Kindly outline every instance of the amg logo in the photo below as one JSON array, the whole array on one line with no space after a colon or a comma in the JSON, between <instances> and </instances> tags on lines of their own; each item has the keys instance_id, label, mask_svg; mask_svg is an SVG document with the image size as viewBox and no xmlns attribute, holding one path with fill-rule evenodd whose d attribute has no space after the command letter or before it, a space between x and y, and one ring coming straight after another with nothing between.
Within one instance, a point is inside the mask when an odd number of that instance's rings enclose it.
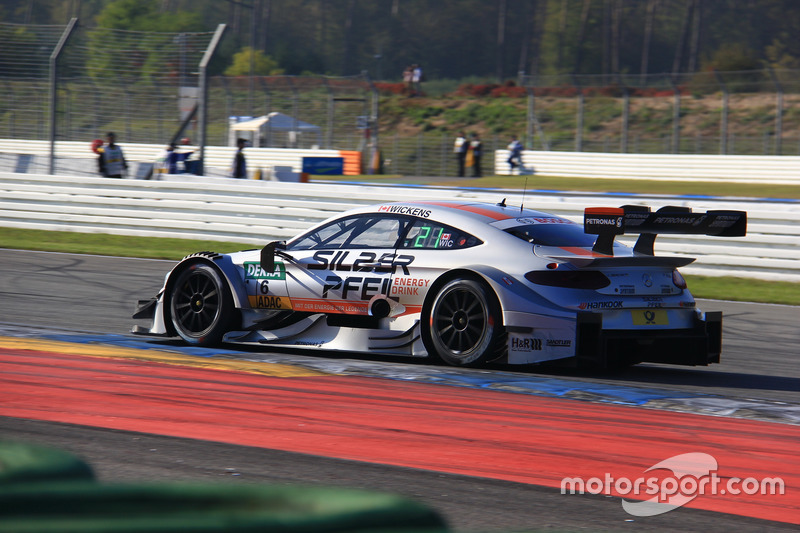
<instances>
[{"instance_id":1,"label":"amg logo","mask_svg":"<svg viewBox=\"0 0 800 533\"><path fill-rule=\"evenodd\" d=\"M511 346L512 350L517 351L538 351L542 350L542 339L532 338L520 338L512 337L511 342Z\"/></svg>"}]
</instances>

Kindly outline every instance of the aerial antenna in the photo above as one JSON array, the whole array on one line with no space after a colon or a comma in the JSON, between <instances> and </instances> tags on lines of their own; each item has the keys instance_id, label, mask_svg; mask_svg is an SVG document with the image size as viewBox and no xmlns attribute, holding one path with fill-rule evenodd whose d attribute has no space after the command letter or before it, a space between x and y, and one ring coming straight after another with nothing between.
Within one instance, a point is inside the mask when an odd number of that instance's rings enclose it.
<instances>
[{"instance_id":1,"label":"aerial antenna","mask_svg":"<svg viewBox=\"0 0 800 533\"><path fill-rule=\"evenodd\" d=\"M524 206L525 197L527 186L528 177L526 175L525 179L523 191L522 201L520 207L520 213L522 213Z\"/></svg>"}]
</instances>

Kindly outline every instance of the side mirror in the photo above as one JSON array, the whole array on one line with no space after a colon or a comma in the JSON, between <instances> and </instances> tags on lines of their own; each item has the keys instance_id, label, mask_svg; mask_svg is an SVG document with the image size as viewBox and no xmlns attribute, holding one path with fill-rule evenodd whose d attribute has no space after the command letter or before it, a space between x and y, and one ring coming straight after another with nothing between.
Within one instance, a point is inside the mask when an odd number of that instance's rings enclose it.
<instances>
[{"instance_id":1,"label":"side mirror","mask_svg":"<svg viewBox=\"0 0 800 533\"><path fill-rule=\"evenodd\" d=\"M276 250L282 250L286 248L285 241L273 241L264 246L261 251L260 265L264 272L270 274L274 272L275 268L275 258Z\"/></svg>"}]
</instances>

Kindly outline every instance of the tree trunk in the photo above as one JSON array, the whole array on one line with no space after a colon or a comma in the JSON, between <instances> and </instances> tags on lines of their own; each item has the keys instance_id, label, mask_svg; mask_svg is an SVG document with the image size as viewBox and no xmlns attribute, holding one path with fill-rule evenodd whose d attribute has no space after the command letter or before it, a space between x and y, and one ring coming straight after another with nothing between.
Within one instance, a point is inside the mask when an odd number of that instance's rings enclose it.
<instances>
[{"instance_id":1,"label":"tree trunk","mask_svg":"<svg viewBox=\"0 0 800 533\"><path fill-rule=\"evenodd\" d=\"M498 4L498 26L496 56L496 68L497 82L502 83L504 79L505 44L506 23L507 9L507 0L501 0Z\"/></svg>"},{"instance_id":2,"label":"tree trunk","mask_svg":"<svg viewBox=\"0 0 800 533\"><path fill-rule=\"evenodd\" d=\"M615 75L620 73L620 48L621 34L622 4L623 0L614 0L612 11L611 30L611 73Z\"/></svg>"},{"instance_id":3,"label":"tree trunk","mask_svg":"<svg viewBox=\"0 0 800 533\"><path fill-rule=\"evenodd\" d=\"M530 63L529 71L532 76L538 75L541 56L541 36L545 27L547 12L547 0L541 1L534 0L533 8L532 32L531 42Z\"/></svg>"},{"instance_id":4,"label":"tree trunk","mask_svg":"<svg viewBox=\"0 0 800 533\"><path fill-rule=\"evenodd\" d=\"M694 14L689 58L688 73L696 72L698 67L698 57L700 36L702 27L702 3L695 0Z\"/></svg>"},{"instance_id":5,"label":"tree trunk","mask_svg":"<svg viewBox=\"0 0 800 533\"><path fill-rule=\"evenodd\" d=\"M350 74L351 59L352 53L352 37L353 21L356 10L356 0L349 0L347 5L344 29L344 50L342 64L342 75L346 75Z\"/></svg>"},{"instance_id":6,"label":"tree trunk","mask_svg":"<svg viewBox=\"0 0 800 533\"><path fill-rule=\"evenodd\" d=\"M680 72L680 67L683 60L684 50L688 35L692 13L695 2L695 0L687 0L681 31L677 45L676 52L673 64L672 73L676 74Z\"/></svg>"},{"instance_id":7,"label":"tree trunk","mask_svg":"<svg viewBox=\"0 0 800 533\"><path fill-rule=\"evenodd\" d=\"M576 52L575 63L573 69L575 73L580 72L581 63L582 63L583 50L586 33L586 27L588 23L588 19L591 6L592 0L583 0L583 5L581 14L578 33L576 41Z\"/></svg>"},{"instance_id":8,"label":"tree trunk","mask_svg":"<svg viewBox=\"0 0 800 533\"><path fill-rule=\"evenodd\" d=\"M651 43L654 24L654 18L658 3L658 0L648 0L646 11L644 35L644 40L642 48L642 55L640 71L640 83L645 86L649 65L649 54Z\"/></svg>"},{"instance_id":9,"label":"tree trunk","mask_svg":"<svg viewBox=\"0 0 800 533\"><path fill-rule=\"evenodd\" d=\"M557 41L557 63L556 67L558 71L562 71L564 63L564 36L566 32L568 9L568 0L562 0L562 5L561 16Z\"/></svg>"}]
</instances>

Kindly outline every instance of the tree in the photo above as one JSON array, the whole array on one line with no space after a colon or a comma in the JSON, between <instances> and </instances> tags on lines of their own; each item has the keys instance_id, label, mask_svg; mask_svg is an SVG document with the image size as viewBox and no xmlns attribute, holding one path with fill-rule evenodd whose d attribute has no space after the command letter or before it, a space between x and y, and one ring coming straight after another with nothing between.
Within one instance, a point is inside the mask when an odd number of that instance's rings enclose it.
<instances>
[{"instance_id":1,"label":"tree","mask_svg":"<svg viewBox=\"0 0 800 533\"><path fill-rule=\"evenodd\" d=\"M261 76L270 75L280 75L284 73L284 69L279 68L277 61L266 55L260 50L254 50L250 47L246 47L234 54L232 64L225 70L224 74L228 76L236 76L249 75L251 71L251 57L253 61L253 74Z\"/></svg>"},{"instance_id":2,"label":"tree","mask_svg":"<svg viewBox=\"0 0 800 533\"><path fill-rule=\"evenodd\" d=\"M178 63L177 54L170 54L175 51L174 32L186 32L197 31L202 28L199 16L186 12L169 13L161 11L159 3L155 0L116 0L109 3L96 17L97 27L89 32L89 73L97 81L104 79L134 83L142 79L150 81L163 76L173 63Z\"/></svg>"}]
</instances>

